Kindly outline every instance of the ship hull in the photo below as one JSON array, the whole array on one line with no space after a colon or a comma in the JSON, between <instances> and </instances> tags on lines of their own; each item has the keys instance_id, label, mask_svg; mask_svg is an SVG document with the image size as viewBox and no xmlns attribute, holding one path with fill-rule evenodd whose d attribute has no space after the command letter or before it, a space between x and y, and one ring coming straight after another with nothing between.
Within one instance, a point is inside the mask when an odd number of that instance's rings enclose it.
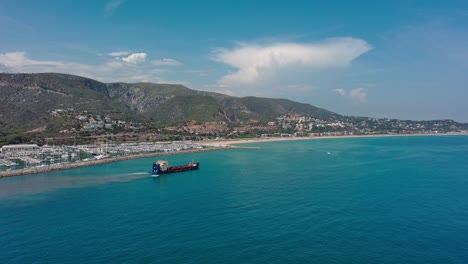
<instances>
[{"instance_id":1,"label":"ship hull","mask_svg":"<svg viewBox=\"0 0 468 264\"><path fill-rule=\"evenodd\" d=\"M150 172L150 174L155 175L167 174L181 172L194 170L198 170L199 168L199 162L195 162L197 163L189 163L184 165L176 166L170 166L166 168L163 170L159 164L155 163L153 164L153 168Z\"/></svg>"}]
</instances>

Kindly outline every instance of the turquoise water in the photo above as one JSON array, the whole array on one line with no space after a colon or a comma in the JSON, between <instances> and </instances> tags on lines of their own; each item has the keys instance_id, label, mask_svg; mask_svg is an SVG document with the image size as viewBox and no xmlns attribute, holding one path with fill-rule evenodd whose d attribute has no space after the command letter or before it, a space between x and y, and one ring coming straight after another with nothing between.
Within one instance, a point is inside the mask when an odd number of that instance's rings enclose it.
<instances>
[{"instance_id":1,"label":"turquoise water","mask_svg":"<svg viewBox=\"0 0 468 264\"><path fill-rule=\"evenodd\" d=\"M142 159L38 175L0 179L0 263L468 263L468 136L426 136L417 137L360 138L279 142L256 144L261 150L231 150L191 154L166 157L173 164L185 163L193 159L201 162L201 170L150 178L145 173L150 167L153 159Z\"/></svg>"}]
</instances>

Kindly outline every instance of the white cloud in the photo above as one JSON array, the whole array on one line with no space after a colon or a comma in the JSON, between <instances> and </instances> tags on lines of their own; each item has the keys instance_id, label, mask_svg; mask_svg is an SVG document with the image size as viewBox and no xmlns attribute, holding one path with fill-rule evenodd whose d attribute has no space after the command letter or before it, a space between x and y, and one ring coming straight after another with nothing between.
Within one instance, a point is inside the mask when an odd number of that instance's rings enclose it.
<instances>
[{"instance_id":1,"label":"white cloud","mask_svg":"<svg viewBox=\"0 0 468 264\"><path fill-rule=\"evenodd\" d=\"M29 59L25 56L25 52L11 52L13 53L8 53L0 54L0 65L1 65L5 68L11 69L12 70L19 69L26 65L33 66L59 66L64 64L60 62L48 61L38 61Z\"/></svg>"},{"instance_id":2,"label":"white cloud","mask_svg":"<svg viewBox=\"0 0 468 264\"><path fill-rule=\"evenodd\" d=\"M171 81L161 79L160 75L168 71L166 70L155 69L151 64L133 64L127 63L121 60L112 59L100 64L86 64L71 62L49 61L34 60L27 57L25 52L14 52L8 53L0 54L0 71L15 73L31 73L52 72L65 73L82 76L105 82L136 82L140 81L163 82L169 82Z\"/></svg>"},{"instance_id":3,"label":"white cloud","mask_svg":"<svg viewBox=\"0 0 468 264\"><path fill-rule=\"evenodd\" d=\"M354 102L357 103L366 103L367 101L367 94L368 93L364 92L364 88L360 87L361 88L356 88L351 90L349 93L349 95Z\"/></svg>"},{"instance_id":4,"label":"white cloud","mask_svg":"<svg viewBox=\"0 0 468 264\"><path fill-rule=\"evenodd\" d=\"M116 9L122 5L126 0L111 0L109 1L108 1L105 7L105 11L106 15L112 15Z\"/></svg>"},{"instance_id":5,"label":"white cloud","mask_svg":"<svg viewBox=\"0 0 468 264\"><path fill-rule=\"evenodd\" d=\"M141 62L145 62L147 57L147 54L145 53L132 53L134 54L130 54L128 57L120 58L124 61L129 63L136 64Z\"/></svg>"},{"instance_id":6,"label":"white cloud","mask_svg":"<svg viewBox=\"0 0 468 264\"><path fill-rule=\"evenodd\" d=\"M338 88L339 89L335 89L334 92L335 92L342 96L345 96L346 93L344 89Z\"/></svg>"},{"instance_id":7,"label":"white cloud","mask_svg":"<svg viewBox=\"0 0 468 264\"><path fill-rule=\"evenodd\" d=\"M176 60L168 58L162 58L164 59L156 60L152 60L151 63L152 64L156 66L179 66L183 65L182 63Z\"/></svg>"},{"instance_id":8,"label":"white cloud","mask_svg":"<svg viewBox=\"0 0 468 264\"><path fill-rule=\"evenodd\" d=\"M109 56L116 57L125 56L131 53L128 51L115 51L117 52L112 52L108 53Z\"/></svg>"},{"instance_id":9,"label":"white cloud","mask_svg":"<svg viewBox=\"0 0 468 264\"><path fill-rule=\"evenodd\" d=\"M333 38L321 42L305 44L293 43L280 43L268 45L248 44L243 43L232 49L218 49L214 51L214 59L235 68L237 71L229 74L221 78L220 83L230 85L250 85L275 78L278 73L297 66L315 69L323 69L345 67L350 65L353 60L372 49L370 45L364 40L353 38Z\"/></svg>"}]
</instances>

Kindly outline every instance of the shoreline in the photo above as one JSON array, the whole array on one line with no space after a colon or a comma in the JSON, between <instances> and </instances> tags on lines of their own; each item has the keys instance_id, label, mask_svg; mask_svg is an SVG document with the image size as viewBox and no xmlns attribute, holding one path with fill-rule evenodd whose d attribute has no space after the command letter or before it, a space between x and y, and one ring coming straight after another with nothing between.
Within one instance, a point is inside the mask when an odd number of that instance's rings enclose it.
<instances>
[{"instance_id":1,"label":"shoreline","mask_svg":"<svg viewBox=\"0 0 468 264\"><path fill-rule=\"evenodd\" d=\"M468 136L468 133L442 133L440 134L393 134L371 135L355 135L333 136L291 137L243 139L225 140L220 140L202 141L199 144L208 148L186 150L174 152L160 152L139 154L115 157L97 160L85 161L70 163L64 163L51 166L27 168L15 170L4 171L0 171L0 178L30 175L77 168L92 166L120 161L159 156L164 156L213 151L235 149L259 149L259 147L237 146L239 144L245 144L271 142L307 140L333 139L354 138L374 138L385 137L428 136Z\"/></svg>"},{"instance_id":2,"label":"shoreline","mask_svg":"<svg viewBox=\"0 0 468 264\"><path fill-rule=\"evenodd\" d=\"M135 159L152 157L161 156L166 156L184 154L203 152L215 151L228 149L232 149L237 148L234 146L232 147L216 147L200 149L193 149L174 152L163 152L147 153L124 156L114 157L96 160L67 163L58 164L50 166L38 167L27 168L14 170L4 171L0 171L0 178L31 175L45 173L55 171L72 169L77 168L86 167L115 162Z\"/></svg>"},{"instance_id":3,"label":"shoreline","mask_svg":"<svg viewBox=\"0 0 468 264\"><path fill-rule=\"evenodd\" d=\"M387 134L365 135L353 135L331 136L317 136L295 137L284 137L262 138L243 139L225 140L220 140L204 141L201 145L205 144L209 144L212 146L218 145L221 146L227 146L236 147L235 144L247 144L254 143L275 142L286 141L309 140L331 139L354 138L368 138L391 137L404 137L411 136L409 137L420 136L468 136L468 133L441 133L439 134Z\"/></svg>"}]
</instances>

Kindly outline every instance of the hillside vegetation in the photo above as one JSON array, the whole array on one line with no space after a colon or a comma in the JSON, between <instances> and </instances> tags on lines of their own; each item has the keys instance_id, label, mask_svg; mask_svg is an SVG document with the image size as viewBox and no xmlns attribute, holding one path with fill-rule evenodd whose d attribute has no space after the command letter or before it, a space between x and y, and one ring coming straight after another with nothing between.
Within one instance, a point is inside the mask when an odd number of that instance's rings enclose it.
<instances>
[{"instance_id":1,"label":"hillside vegetation","mask_svg":"<svg viewBox=\"0 0 468 264\"><path fill-rule=\"evenodd\" d=\"M292 112L327 119L339 117L335 113L306 104L297 103L289 100L248 97L241 98L215 93L192 90L182 85L146 83L103 83L87 78L65 74L51 73L29 74L12 74L0 73L0 126L3 131L25 131L44 126L50 125L50 114L52 110L72 108L76 111L86 111L91 113L108 115L134 121L150 122L157 126L175 125L188 120L195 120L199 122L223 120L228 122L247 121L252 119L266 122L284 114Z\"/></svg>"}]
</instances>

